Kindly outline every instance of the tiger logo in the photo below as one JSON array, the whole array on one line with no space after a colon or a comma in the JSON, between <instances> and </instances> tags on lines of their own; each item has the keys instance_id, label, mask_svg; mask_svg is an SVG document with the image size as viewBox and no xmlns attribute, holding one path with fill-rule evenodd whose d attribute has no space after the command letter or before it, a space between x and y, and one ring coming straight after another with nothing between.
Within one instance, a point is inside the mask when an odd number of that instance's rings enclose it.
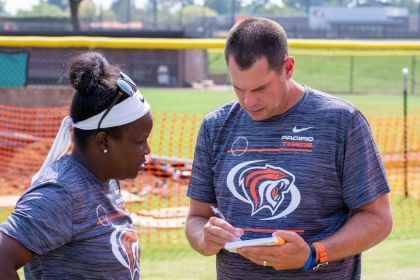
<instances>
[{"instance_id":1,"label":"tiger logo","mask_svg":"<svg viewBox=\"0 0 420 280\"><path fill-rule=\"evenodd\" d=\"M139 245L136 233L132 229L121 226L117 226L113 232L110 239L113 253L120 263L130 270L131 275L131 279L139 279L140 275L139 258L140 260L139 249Z\"/></svg>"},{"instance_id":2,"label":"tiger logo","mask_svg":"<svg viewBox=\"0 0 420 280\"><path fill-rule=\"evenodd\" d=\"M285 216L291 213L298 207L301 198L300 193L295 184L295 176L291 173L281 168L267 164L262 160L254 160L241 163L232 168L227 177L227 185L230 191L235 197L251 206L251 217L266 208L269 212L271 217L260 219L263 220L274 220ZM288 195L291 199L287 199L289 205L282 205ZM282 211L278 213L280 208Z\"/></svg>"}]
</instances>

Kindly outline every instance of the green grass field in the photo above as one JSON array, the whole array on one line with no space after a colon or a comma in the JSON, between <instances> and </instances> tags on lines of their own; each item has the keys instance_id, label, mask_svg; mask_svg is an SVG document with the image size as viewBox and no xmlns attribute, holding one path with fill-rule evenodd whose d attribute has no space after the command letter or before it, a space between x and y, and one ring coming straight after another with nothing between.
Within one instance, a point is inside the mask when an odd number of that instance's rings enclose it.
<instances>
[{"instance_id":1,"label":"green grass field","mask_svg":"<svg viewBox=\"0 0 420 280\"><path fill-rule=\"evenodd\" d=\"M203 115L218 106L236 99L236 97L232 90L188 89L182 89L178 88L174 89L162 88L145 88L141 90L144 95L151 104L153 112L160 112ZM366 116L402 116L403 112L403 99L402 94L398 95L384 96L375 94L365 95L335 94L335 96L350 102L357 106ZM408 114L420 115L420 94L415 96L408 96Z\"/></svg>"},{"instance_id":2,"label":"green grass field","mask_svg":"<svg viewBox=\"0 0 420 280\"><path fill-rule=\"evenodd\" d=\"M314 88L325 91L335 93L379 94L382 95L399 94L402 89L402 68L407 68L409 71L409 77L408 92L411 93L411 85L413 81L415 85L416 96L420 94L420 56L350 56L346 55L342 56L331 56L337 54L337 52L329 51L323 51L323 56L300 55L302 54L295 55L295 68L294 77L296 81L307 84ZM227 78L227 70L224 59L223 53L217 51L213 51L209 53L209 73L216 74L225 74ZM293 55L293 49L289 52Z\"/></svg>"}]
</instances>

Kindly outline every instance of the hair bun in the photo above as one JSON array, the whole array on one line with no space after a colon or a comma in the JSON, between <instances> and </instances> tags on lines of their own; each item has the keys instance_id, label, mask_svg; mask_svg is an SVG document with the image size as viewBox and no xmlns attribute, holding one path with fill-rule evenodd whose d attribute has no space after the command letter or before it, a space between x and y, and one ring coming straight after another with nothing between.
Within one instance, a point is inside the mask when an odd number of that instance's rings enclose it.
<instances>
[{"instance_id":1,"label":"hair bun","mask_svg":"<svg viewBox=\"0 0 420 280\"><path fill-rule=\"evenodd\" d=\"M74 58L71 62L68 69L69 75L69 80L72 86L82 95L87 95L91 93L101 82L105 78L106 74L106 69L109 65L108 61L100 53L94 52L87 52Z\"/></svg>"}]
</instances>

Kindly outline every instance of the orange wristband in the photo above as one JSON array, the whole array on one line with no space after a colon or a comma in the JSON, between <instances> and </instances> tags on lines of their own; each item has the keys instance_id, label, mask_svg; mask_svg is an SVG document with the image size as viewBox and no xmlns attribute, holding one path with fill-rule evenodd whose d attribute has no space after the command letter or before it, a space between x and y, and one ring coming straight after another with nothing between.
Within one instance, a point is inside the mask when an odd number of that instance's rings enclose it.
<instances>
[{"instance_id":1,"label":"orange wristband","mask_svg":"<svg viewBox=\"0 0 420 280\"><path fill-rule=\"evenodd\" d=\"M319 253L319 259L318 264L320 264L315 267L314 266L314 270L316 270L322 266L327 265L328 263L328 254L326 249L322 243L318 242L314 242L313 245L318 249Z\"/></svg>"}]
</instances>

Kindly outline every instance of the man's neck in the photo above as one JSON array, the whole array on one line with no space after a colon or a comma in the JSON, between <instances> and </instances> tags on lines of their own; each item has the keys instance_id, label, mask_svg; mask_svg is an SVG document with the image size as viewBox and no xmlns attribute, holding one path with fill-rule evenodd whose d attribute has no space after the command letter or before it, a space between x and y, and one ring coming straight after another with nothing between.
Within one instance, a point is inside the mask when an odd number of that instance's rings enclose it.
<instances>
[{"instance_id":1,"label":"man's neck","mask_svg":"<svg viewBox=\"0 0 420 280\"><path fill-rule=\"evenodd\" d=\"M283 109L281 113L282 114L287 111L300 101L304 94L304 86L295 82L292 78L289 83L288 93L287 100Z\"/></svg>"}]
</instances>

